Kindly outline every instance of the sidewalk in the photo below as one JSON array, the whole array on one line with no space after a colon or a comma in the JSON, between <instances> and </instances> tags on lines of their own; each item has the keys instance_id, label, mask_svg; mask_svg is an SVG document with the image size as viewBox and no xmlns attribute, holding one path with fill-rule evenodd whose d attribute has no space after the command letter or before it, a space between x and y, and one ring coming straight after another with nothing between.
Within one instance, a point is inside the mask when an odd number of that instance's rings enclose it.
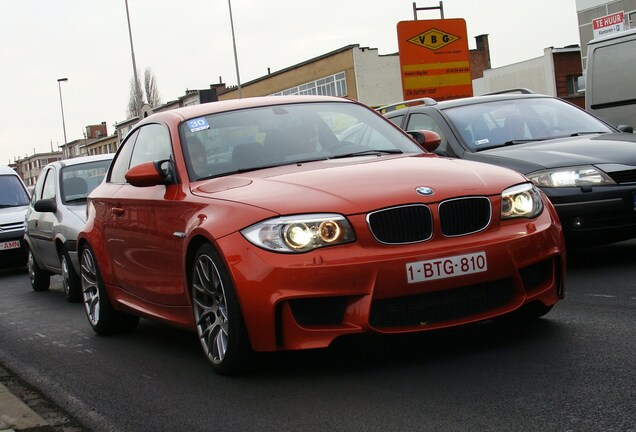
<instances>
[{"instance_id":1,"label":"sidewalk","mask_svg":"<svg viewBox=\"0 0 636 432\"><path fill-rule=\"evenodd\" d=\"M13 394L2 384L0 384L0 432L22 431L25 432L53 432L56 430L30 408L21 400Z\"/></svg>"}]
</instances>

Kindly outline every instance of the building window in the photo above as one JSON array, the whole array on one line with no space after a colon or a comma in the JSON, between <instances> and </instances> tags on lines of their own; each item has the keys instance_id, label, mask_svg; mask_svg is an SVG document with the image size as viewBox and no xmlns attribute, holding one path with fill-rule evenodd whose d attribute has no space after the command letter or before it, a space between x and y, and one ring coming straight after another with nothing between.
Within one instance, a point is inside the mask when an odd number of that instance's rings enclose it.
<instances>
[{"instance_id":1,"label":"building window","mask_svg":"<svg viewBox=\"0 0 636 432\"><path fill-rule=\"evenodd\" d=\"M567 79L567 90L568 96L576 96L582 94L584 89L584 83L583 76L580 74L576 75L568 75L566 79Z\"/></svg>"},{"instance_id":2,"label":"building window","mask_svg":"<svg viewBox=\"0 0 636 432\"><path fill-rule=\"evenodd\" d=\"M306 83L272 94L273 96L288 95L316 95L339 96L347 96L347 90L345 72L342 72L314 81Z\"/></svg>"}]
</instances>

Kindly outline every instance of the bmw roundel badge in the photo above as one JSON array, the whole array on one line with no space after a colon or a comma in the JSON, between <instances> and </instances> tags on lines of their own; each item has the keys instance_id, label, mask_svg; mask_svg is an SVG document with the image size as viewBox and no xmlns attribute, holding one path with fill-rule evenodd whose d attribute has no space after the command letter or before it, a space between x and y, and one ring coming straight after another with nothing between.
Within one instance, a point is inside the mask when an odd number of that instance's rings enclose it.
<instances>
[{"instance_id":1,"label":"bmw roundel badge","mask_svg":"<svg viewBox=\"0 0 636 432\"><path fill-rule=\"evenodd\" d=\"M420 187L418 187L416 188L416 192L420 195L426 196L430 196L434 194L434 192L432 188L424 186Z\"/></svg>"}]
</instances>

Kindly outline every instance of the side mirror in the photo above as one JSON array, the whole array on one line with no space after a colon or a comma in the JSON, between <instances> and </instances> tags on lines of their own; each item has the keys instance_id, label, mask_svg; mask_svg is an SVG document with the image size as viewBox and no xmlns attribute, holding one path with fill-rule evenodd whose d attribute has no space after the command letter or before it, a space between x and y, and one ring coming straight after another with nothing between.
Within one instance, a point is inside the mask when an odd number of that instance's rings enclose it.
<instances>
[{"instance_id":1,"label":"side mirror","mask_svg":"<svg viewBox=\"0 0 636 432\"><path fill-rule=\"evenodd\" d=\"M169 171L163 166L166 161L150 161L142 163L131 168L126 172L125 177L129 184L138 187L147 187L165 184L165 181L168 176Z\"/></svg>"},{"instance_id":2,"label":"side mirror","mask_svg":"<svg viewBox=\"0 0 636 432\"><path fill-rule=\"evenodd\" d=\"M618 125L617 128L619 131L629 133L633 133L633 127L629 125Z\"/></svg>"},{"instance_id":3,"label":"side mirror","mask_svg":"<svg viewBox=\"0 0 636 432\"><path fill-rule=\"evenodd\" d=\"M435 132L428 130L420 130L418 131L407 131L408 134L422 147L429 152L434 152L438 148L441 143L441 137Z\"/></svg>"},{"instance_id":4,"label":"side mirror","mask_svg":"<svg viewBox=\"0 0 636 432\"><path fill-rule=\"evenodd\" d=\"M45 212L54 213L58 210L57 209L56 203L54 199L43 199L36 201L33 206L34 210L38 212Z\"/></svg>"}]
</instances>

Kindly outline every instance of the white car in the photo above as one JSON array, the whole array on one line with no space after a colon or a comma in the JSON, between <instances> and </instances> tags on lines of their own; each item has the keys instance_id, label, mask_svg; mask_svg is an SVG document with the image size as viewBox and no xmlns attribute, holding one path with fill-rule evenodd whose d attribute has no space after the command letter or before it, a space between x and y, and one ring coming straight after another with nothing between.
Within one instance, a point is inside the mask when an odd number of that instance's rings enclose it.
<instances>
[{"instance_id":1,"label":"white car","mask_svg":"<svg viewBox=\"0 0 636 432\"><path fill-rule=\"evenodd\" d=\"M0 267L4 268L17 267L23 266L26 262L27 258L27 254L23 239L25 215L29 202L29 194L22 180L14 170L7 166L0 166Z\"/></svg>"},{"instance_id":2,"label":"white car","mask_svg":"<svg viewBox=\"0 0 636 432\"><path fill-rule=\"evenodd\" d=\"M75 158L49 163L41 172L35 187L33 198L26 214L26 229L24 237L27 244L28 256L27 264L32 288L37 291L47 290L50 285L50 274L62 274L62 283L67 300L72 302L80 300L81 292L79 280L79 265L77 256L76 243L78 232L83 228L86 218L86 203L88 195L102 181L114 154L105 154Z\"/></svg>"}]
</instances>

